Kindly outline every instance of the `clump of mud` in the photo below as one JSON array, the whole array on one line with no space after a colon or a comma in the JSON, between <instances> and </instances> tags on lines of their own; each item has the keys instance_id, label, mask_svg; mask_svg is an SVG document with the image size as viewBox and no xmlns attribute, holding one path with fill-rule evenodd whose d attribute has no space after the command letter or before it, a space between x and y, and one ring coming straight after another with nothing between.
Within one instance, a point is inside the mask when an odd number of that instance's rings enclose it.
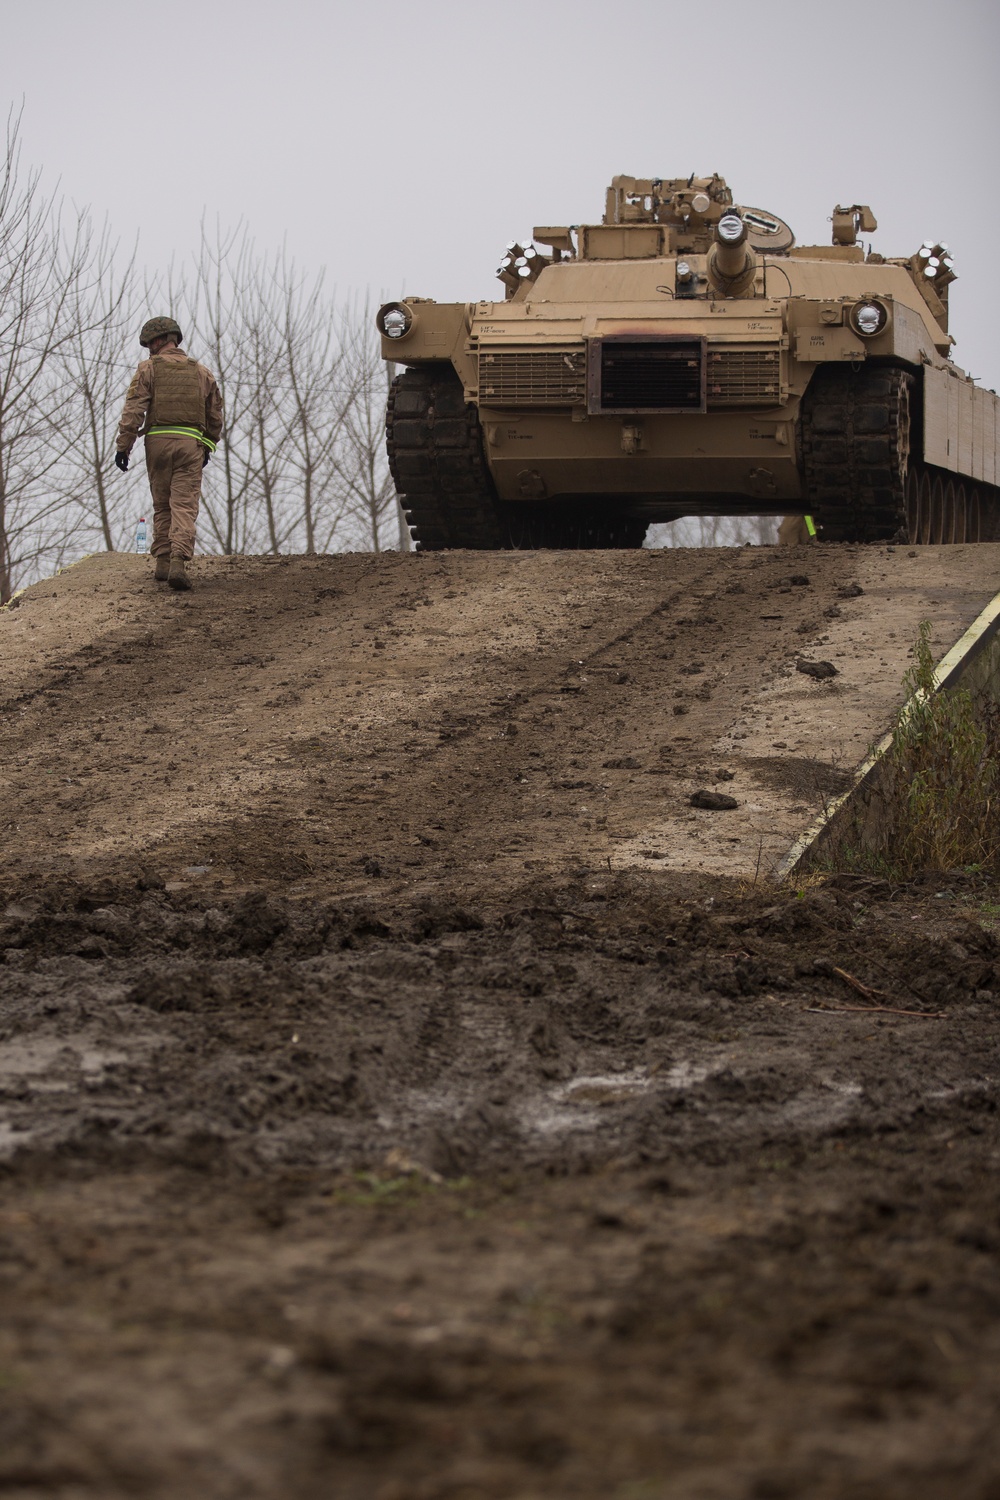
<instances>
[{"instance_id":1,"label":"clump of mud","mask_svg":"<svg viewBox=\"0 0 1000 1500\"><path fill-rule=\"evenodd\" d=\"M89 888L63 884L8 904L0 920L5 998L6 1153L9 1159L69 1152L78 1160L144 1156L259 1172L272 1166L347 1169L379 1161L394 1147L445 1177L512 1167L574 1173L606 1162L747 1151L766 1138L811 1139L826 1133L894 1128L928 1101L925 1081L851 1060L842 1085L817 1076L817 1058L829 1056L829 1024L856 1026L858 1016L907 1018L910 1054L935 1055L940 1025L992 1011L1000 981L1000 946L981 924L955 913L914 937L911 918L928 896L873 882L835 882L800 893L752 892L678 877L626 874L526 882L500 900L293 901L261 889L227 901L152 888L142 876Z\"/></svg>"}]
</instances>

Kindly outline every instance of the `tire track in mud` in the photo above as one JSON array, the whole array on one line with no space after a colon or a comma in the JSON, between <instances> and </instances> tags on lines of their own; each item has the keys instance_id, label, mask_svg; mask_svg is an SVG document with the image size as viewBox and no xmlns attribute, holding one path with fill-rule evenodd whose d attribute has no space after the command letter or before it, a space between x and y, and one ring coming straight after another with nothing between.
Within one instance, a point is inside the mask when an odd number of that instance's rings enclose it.
<instances>
[{"instance_id":1,"label":"tire track in mud","mask_svg":"<svg viewBox=\"0 0 1000 1500\"><path fill-rule=\"evenodd\" d=\"M697 867L704 855L752 874L766 838L775 855L820 808L832 768L812 759L768 767L762 758L781 723L742 764L732 756L746 715L809 642L823 641L823 621L863 557L857 548L819 548L799 560L780 550L483 554L199 561L199 588L181 599L154 588L141 558L98 557L28 592L2 621L9 646L0 665L0 742L11 815L5 820L10 870L67 875L130 861L172 883L210 880L229 890L267 882L308 892L373 890L372 882L511 880L528 868L604 868L672 852L680 867ZM724 824L686 807L691 790L735 769L740 802L762 808ZM795 715L838 701L848 710L847 687L795 689ZM804 789L776 821L766 778L771 770ZM806 587L788 581L805 564Z\"/></svg>"},{"instance_id":2,"label":"tire track in mud","mask_svg":"<svg viewBox=\"0 0 1000 1500\"><path fill-rule=\"evenodd\" d=\"M602 577L579 580L574 564L563 558L559 583L578 610L553 623L545 591L551 587L552 561L532 559L527 639L508 648L483 641L510 603L509 588L464 558L425 569L427 606L385 591L383 608L353 622L355 638L370 628L383 653L373 671L362 658L360 678L345 670L340 688L377 701L393 668L408 674L409 687L374 718L370 707L351 723L350 699L319 726L319 741L290 737L297 768L286 768L285 786L272 787L273 806L254 810L238 832L240 851L229 855L231 868L265 881L277 841L284 847L284 872L323 880L356 878L362 860L399 875L444 873L449 856L456 869L497 866L499 845L511 832L524 843L523 858L559 861L606 860L609 851L588 829L553 831L567 818L573 783L588 782L616 811L624 802L629 832L647 820L661 801L662 779L655 795L638 796L635 785L606 775L603 762L650 756L661 774L662 725L677 724L671 713L691 637L704 640L702 618L676 629L693 596L740 562L738 556L695 557L669 561L685 578L665 598L657 571L645 564L638 594L621 599L621 563L609 571L628 625L600 614ZM449 629L429 662L423 661L419 635L394 653L391 631L400 627L399 607L434 617L467 570L473 573L480 618L471 623L442 621ZM685 692L687 739L699 754L705 705ZM751 688L770 647L761 641L759 651L744 653ZM668 661L664 636L680 633ZM319 824L311 829L301 810L312 807ZM713 738L725 711L708 718ZM194 865L209 857L204 848L189 857ZM528 815L534 802L546 827ZM455 645L466 654L456 671ZM256 844L265 854L255 861L250 852ZM711 627L725 641L727 625Z\"/></svg>"},{"instance_id":3,"label":"tire track in mud","mask_svg":"<svg viewBox=\"0 0 1000 1500\"><path fill-rule=\"evenodd\" d=\"M0 1488L14 1494L179 1500L454 1500L765 1497L994 1500L997 1380L1000 952L995 889L960 871L901 886L845 877L796 893L645 866L608 874L601 855L653 819L720 735L802 639L797 630L857 561L849 552L810 556L811 596L780 581L797 564L753 554L199 562L190 601L150 593L137 559L98 560L38 589L0 622L0 776L7 830L0 881ZM918 1014L857 1013L839 968Z\"/></svg>"}]
</instances>

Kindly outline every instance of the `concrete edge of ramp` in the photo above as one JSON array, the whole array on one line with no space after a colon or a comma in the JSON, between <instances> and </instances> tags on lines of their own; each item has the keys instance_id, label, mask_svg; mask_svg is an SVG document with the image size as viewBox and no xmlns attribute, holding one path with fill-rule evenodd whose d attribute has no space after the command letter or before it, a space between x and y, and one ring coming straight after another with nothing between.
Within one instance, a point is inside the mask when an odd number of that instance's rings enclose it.
<instances>
[{"instance_id":1,"label":"concrete edge of ramp","mask_svg":"<svg viewBox=\"0 0 1000 1500\"><path fill-rule=\"evenodd\" d=\"M883 760L892 742L892 731L885 734L858 769L851 787L829 805L792 846L774 870L772 879L779 884L797 871L806 868L852 824L859 842L869 847L875 842L882 822L882 804L878 794ZM1000 594L997 594L934 669L933 692L962 686L968 688L974 698L1000 699ZM905 714L912 703L912 698L902 707Z\"/></svg>"}]
</instances>

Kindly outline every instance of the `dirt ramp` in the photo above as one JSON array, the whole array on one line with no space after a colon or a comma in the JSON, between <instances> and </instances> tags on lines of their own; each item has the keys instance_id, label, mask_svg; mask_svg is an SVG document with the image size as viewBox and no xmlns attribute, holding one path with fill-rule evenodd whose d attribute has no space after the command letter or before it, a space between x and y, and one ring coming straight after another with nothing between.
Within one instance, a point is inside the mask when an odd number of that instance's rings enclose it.
<instances>
[{"instance_id":1,"label":"dirt ramp","mask_svg":"<svg viewBox=\"0 0 1000 1500\"><path fill-rule=\"evenodd\" d=\"M769 869L891 717L918 620L930 613L943 651L991 596L996 548L763 550L350 556L316 559L199 559L194 593L178 597L153 584L147 559L97 556L24 593L0 618L3 774L8 807L6 872L17 879L93 875L127 866L169 884L234 889L262 883L307 894L443 881L454 891L521 877L525 869L622 868L643 862L753 876ZM734 797L736 810L704 810L689 804L698 789ZM837 674L819 681L796 670L800 660L829 659Z\"/></svg>"}]
</instances>

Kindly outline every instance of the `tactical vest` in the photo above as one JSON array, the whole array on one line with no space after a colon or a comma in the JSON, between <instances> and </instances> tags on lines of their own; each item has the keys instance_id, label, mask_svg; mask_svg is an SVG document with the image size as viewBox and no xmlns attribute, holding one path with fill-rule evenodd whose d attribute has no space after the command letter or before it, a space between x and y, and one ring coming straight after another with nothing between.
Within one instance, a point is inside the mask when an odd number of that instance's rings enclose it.
<instances>
[{"instance_id":1,"label":"tactical vest","mask_svg":"<svg viewBox=\"0 0 1000 1500\"><path fill-rule=\"evenodd\" d=\"M146 427L146 431L159 427L193 427L204 433L205 425L205 401L196 360L188 358L182 361L155 356L152 360L153 391Z\"/></svg>"}]
</instances>

